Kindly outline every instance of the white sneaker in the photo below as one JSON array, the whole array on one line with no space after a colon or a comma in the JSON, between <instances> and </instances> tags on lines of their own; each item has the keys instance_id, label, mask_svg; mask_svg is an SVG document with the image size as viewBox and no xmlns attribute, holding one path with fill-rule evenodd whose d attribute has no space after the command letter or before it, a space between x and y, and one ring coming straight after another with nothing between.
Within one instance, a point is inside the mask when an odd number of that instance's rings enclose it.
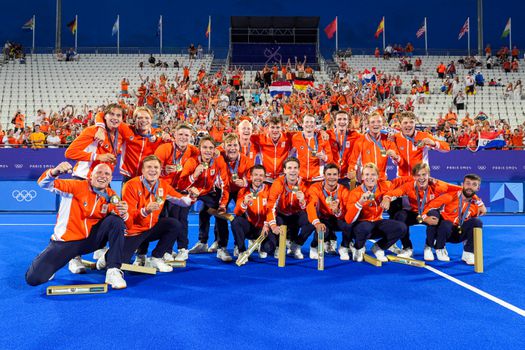
<instances>
[{"instance_id":1,"label":"white sneaker","mask_svg":"<svg viewBox=\"0 0 525 350\"><path fill-rule=\"evenodd\" d=\"M384 250L383 250L376 244L374 244L371 249L374 254L379 261L384 262L388 262L388 259L386 258ZM390 247L389 249L391 249Z\"/></svg>"},{"instance_id":2,"label":"white sneaker","mask_svg":"<svg viewBox=\"0 0 525 350\"><path fill-rule=\"evenodd\" d=\"M413 249L411 248L405 248L407 249L402 249L400 254L397 254L397 257L408 258L412 258L413 254Z\"/></svg>"},{"instance_id":3,"label":"white sneaker","mask_svg":"<svg viewBox=\"0 0 525 350\"><path fill-rule=\"evenodd\" d=\"M136 255L135 259L133 263L133 265L138 266L145 266L146 260L146 255Z\"/></svg>"},{"instance_id":4,"label":"white sneaker","mask_svg":"<svg viewBox=\"0 0 525 350\"><path fill-rule=\"evenodd\" d=\"M398 245L394 243L393 245L388 248L388 250L397 255L402 253L402 249L397 246Z\"/></svg>"},{"instance_id":5,"label":"white sneaker","mask_svg":"<svg viewBox=\"0 0 525 350\"><path fill-rule=\"evenodd\" d=\"M304 257L301 251L301 246L297 244L294 242L293 241L290 245L291 256L292 254L294 258L299 260L304 259Z\"/></svg>"},{"instance_id":6,"label":"white sneaker","mask_svg":"<svg viewBox=\"0 0 525 350\"><path fill-rule=\"evenodd\" d=\"M109 284L113 289L123 289L127 287L126 281L123 278L123 273L120 269L116 268L111 268L107 270L106 274L105 283Z\"/></svg>"},{"instance_id":7,"label":"white sneaker","mask_svg":"<svg viewBox=\"0 0 525 350\"><path fill-rule=\"evenodd\" d=\"M264 259L266 259L268 255L268 253L263 251L258 250L260 251L258 252L259 258Z\"/></svg>"},{"instance_id":8,"label":"white sneaker","mask_svg":"<svg viewBox=\"0 0 525 350\"><path fill-rule=\"evenodd\" d=\"M444 248L442 249L436 249L436 255L438 260L440 261L444 261L449 262L450 260L447 250Z\"/></svg>"},{"instance_id":9,"label":"white sneaker","mask_svg":"<svg viewBox=\"0 0 525 350\"><path fill-rule=\"evenodd\" d=\"M173 271L173 267L169 265L166 264L162 258L160 258L152 257L148 259L148 266L154 268L155 268L160 272L171 272Z\"/></svg>"},{"instance_id":10,"label":"white sneaker","mask_svg":"<svg viewBox=\"0 0 525 350\"><path fill-rule=\"evenodd\" d=\"M462 257L461 258L466 264L470 265L474 265L475 263L475 257L474 253L470 253L470 252L463 251Z\"/></svg>"},{"instance_id":11,"label":"white sneaker","mask_svg":"<svg viewBox=\"0 0 525 350\"><path fill-rule=\"evenodd\" d=\"M314 247L310 247L309 256L310 259L314 260L318 260L319 256L318 253L318 249Z\"/></svg>"},{"instance_id":12,"label":"white sneaker","mask_svg":"<svg viewBox=\"0 0 525 350\"><path fill-rule=\"evenodd\" d=\"M217 249L217 258L218 258L224 262L230 262L233 260L226 248L221 248Z\"/></svg>"},{"instance_id":13,"label":"white sneaker","mask_svg":"<svg viewBox=\"0 0 525 350\"><path fill-rule=\"evenodd\" d=\"M184 248L182 248L178 250L178 252L174 258L174 261L184 261L188 260L188 250Z\"/></svg>"},{"instance_id":14,"label":"white sneaker","mask_svg":"<svg viewBox=\"0 0 525 350\"><path fill-rule=\"evenodd\" d=\"M68 267L71 273L72 272L74 274L82 274L86 272L86 268L82 263L81 258L82 257L78 256L69 261Z\"/></svg>"},{"instance_id":15,"label":"white sneaker","mask_svg":"<svg viewBox=\"0 0 525 350\"><path fill-rule=\"evenodd\" d=\"M339 256L340 256L340 260L347 261L350 259L348 252L349 249L345 247L341 246L340 246L338 250Z\"/></svg>"},{"instance_id":16,"label":"white sneaker","mask_svg":"<svg viewBox=\"0 0 525 350\"><path fill-rule=\"evenodd\" d=\"M292 243L291 242L290 240L286 240L286 246L287 248L286 255L290 255L292 252L291 253L291 248L290 248Z\"/></svg>"},{"instance_id":17,"label":"white sneaker","mask_svg":"<svg viewBox=\"0 0 525 350\"><path fill-rule=\"evenodd\" d=\"M206 243L197 242L189 251L189 254L194 254L207 253L208 251L208 244Z\"/></svg>"},{"instance_id":18,"label":"white sneaker","mask_svg":"<svg viewBox=\"0 0 525 350\"><path fill-rule=\"evenodd\" d=\"M107 247L103 247L103 248L96 250L93 254L93 258L94 260L98 260L102 255L106 255L104 254L110 249Z\"/></svg>"},{"instance_id":19,"label":"white sneaker","mask_svg":"<svg viewBox=\"0 0 525 350\"><path fill-rule=\"evenodd\" d=\"M279 247L276 247L274 253L274 258L277 259L279 258Z\"/></svg>"},{"instance_id":20,"label":"white sneaker","mask_svg":"<svg viewBox=\"0 0 525 350\"><path fill-rule=\"evenodd\" d=\"M434 261L434 255L432 251L432 248L426 245L425 244L424 253L424 260L427 261Z\"/></svg>"},{"instance_id":21,"label":"white sneaker","mask_svg":"<svg viewBox=\"0 0 525 350\"><path fill-rule=\"evenodd\" d=\"M356 262L362 262L364 259L364 257L366 249L364 246L363 248L357 249L354 248L353 259Z\"/></svg>"},{"instance_id":22,"label":"white sneaker","mask_svg":"<svg viewBox=\"0 0 525 350\"><path fill-rule=\"evenodd\" d=\"M165 252L162 259L165 261L163 262L170 262L174 260L173 255L173 253L166 252L166 254Z\"/></svg>"},{"instance_id":23,"label":"white sneaker","mask_svg":"<svg viewBox=\"0 0 525 350\"><path fill-rule=\"evenodd\" d=\"M218 241L214 241L210 247L208 248L208 252L211 253L217 252L219 248Z\"/></svg>"},{"instance_id":24,"label":"white sneaker","mask_svg":"<svg viewBox=\"0 0 525 350\"><path fill-rule=\"evenodd\" d=\"M349 250L352 255L352 260L354 256L356 254L356 250L354 246L354 243L352 242L350 242L349 246Z\"/></svg>"},{"instance_id":25,"label":"white sneaker","mask_svg":"<svg viewBox=\"0 0 525 350\"><path fill-rule=\"evenodd\" d=\"M239 255L239 251L238 246L235 245L234 247L233 254L234 257L238 257Z\"/></svg>"},{"instance_id":26,"label":"white sneaker","mask_svg":"<svg viewBox=\"0 0 525 350\"><path fill-rule=\"evenodd\" d=\"M336 240L332 240L327 243L329 243L327 249L326 248L326 253L332 255L337 255L337 242Z\"/></svg>"},{"instance_id":27,"label":"white sneaker","mask_svg":"<svg viewBox=\"0 0 525 350\"><path fill-rule=\"evenodd\" d=\"M107 265L106 262L105 255L101 255L97 261L96 264L96 269L99 270L103 270L105 269Z\"/></svg>"}]
</instances>

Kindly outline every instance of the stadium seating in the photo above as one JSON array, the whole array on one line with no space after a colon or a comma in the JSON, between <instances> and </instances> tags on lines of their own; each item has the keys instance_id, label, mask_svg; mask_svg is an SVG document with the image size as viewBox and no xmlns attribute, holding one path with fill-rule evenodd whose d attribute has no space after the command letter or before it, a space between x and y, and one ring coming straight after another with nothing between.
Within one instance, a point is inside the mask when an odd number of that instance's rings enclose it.
<instances>
[{"instance_id":1,"label":"stadium seating","mask_svg":"<svg viewBox=\"0 0 525 350\"><path fill-rule=\"evenodd\" d=\"M80 110L85 105L92 107L115 100L120 92L120 82L125 76L130 82L130 92L137 89L140 83L139 73L144 77L158 77L163 73L172 78L176 74L182 75L183 66L191 66L190 74L195 77L202 64L208 72L211 64L212 56L207 56L199 60L189 60L188 55L164 55L155 57L170 64L170 68L151 68L147 62L149 56L136 54L118 55L83 54L78 62L58 62L54 56L49 54L38 54L29 59L25 65L11 62L0 67L0 121L4 127L19 109L28 116L35 115L38 109L43 108L47 111L57 111L67 105L71 105ZM179 69L173 68L173 63L176 58L179 62ZM143 71L138 67L140 61L144 62Z\"/></svg>"}]
</instances>

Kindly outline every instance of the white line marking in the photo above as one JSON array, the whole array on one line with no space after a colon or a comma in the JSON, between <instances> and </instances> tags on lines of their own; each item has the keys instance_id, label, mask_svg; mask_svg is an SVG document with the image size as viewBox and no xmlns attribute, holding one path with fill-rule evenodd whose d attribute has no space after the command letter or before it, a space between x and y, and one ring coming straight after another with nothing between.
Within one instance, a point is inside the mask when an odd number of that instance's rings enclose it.
<instances>
[{"instance_id":1,"label":"white line marking","mask_svg":"<svg viewBox=\"0 0 525 350\"><path fill-rule=\"evenodd\" d=\"M430 266L426 265L425 268L430 271L435 273L471 291L492 301L518 314L523 317L525 317L525 310L522 309L500 299L477 288L472 286L449 275Z\"/></svg>"}]
</instances>

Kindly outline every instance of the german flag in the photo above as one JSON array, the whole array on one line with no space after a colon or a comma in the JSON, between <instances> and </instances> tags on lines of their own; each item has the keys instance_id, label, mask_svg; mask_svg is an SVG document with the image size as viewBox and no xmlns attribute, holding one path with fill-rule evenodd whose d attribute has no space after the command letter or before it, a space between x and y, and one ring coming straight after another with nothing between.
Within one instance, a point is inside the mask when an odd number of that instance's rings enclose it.
<instances>
[{"instance_id":1,"label":"german flag","mask_svg":"<svg viewBox=\"0 0 525 350\"><path fill-rule=\"evenodd\" d=\"M70 30L73 35L76 33L77 29L77 19L75 16L75 19L67 24L67 26Z\"/></svg>"},{"instance_id":2,"label":"german flag","mask_svg":"<svg viewBox=\"0 0 525 350\"><path fill-rule=\"evenodd\" d=\"M293 82L293 86L295 90L302 91L306 90L309 86L313 87L314 86L314 82L313 78L298 78L296 77Z\"/></svg>"}]
</instances>

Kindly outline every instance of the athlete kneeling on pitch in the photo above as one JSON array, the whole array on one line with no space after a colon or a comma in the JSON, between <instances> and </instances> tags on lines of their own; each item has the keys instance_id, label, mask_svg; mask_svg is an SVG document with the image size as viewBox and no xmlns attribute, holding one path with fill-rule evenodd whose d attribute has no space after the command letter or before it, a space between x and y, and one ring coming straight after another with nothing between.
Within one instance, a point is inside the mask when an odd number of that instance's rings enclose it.
<instances>
[{"instance_id":1,"label":"athlete kneeling on pitch","mask_svg":"<svg viewBox=\"0 0 525 350\"><path fill-rule=\"evenodd\" d=\"M164 262L163 258L166 254L169 260L173 260L171 254L174 243L178 235L183 233L183 228L180 221L171 217L159 218L165 200L177 205L185 207L190 206L192 201L189 196L184 196L171 187L167 181L159 178L161 173L161 161L154 155L150 155L143 160L142 175L129 180L123 187L123 200L128 203L130 217L124 245L123 262L129 262L135 251L144 243L159 240L152 252L152 257L146 262L146 251L137 251L136 265L145 265L156 268L159 272L171 272L173 268ZM103 256L97 263L97 268L103 267Z\"/></svg>"},{"instance_id":2,"label":"athlete kneeling on pitch","mask_svg":"<svg viewBox=\"0 0 525 350\"><path fill-rule=\"evenodd\" d=\"M264 183L266 171L262 165L255 165L250 169L251 181L250 187L240 189L234 213L236 216L231 225L232 232L240 255L244 254L246 250L245 239L253 240L257 239L262 233L268 236L265 239L262 243L259 250L259 257L266 258L268 253L273 253L276 245L276 236L272 234L268 235L269 229L269 225L266 221L267 210L266 208L270 186Z\"/></svg>"},{"instance_id":3,"label":"athlete kneeling on pitch","mask_svg":"<svg viewBox=\"0 0 525 350\"><path fill-rule=\"evenodd\" d=\"M481 178L475 174L465 175L461 190L454 193L449 193L439 197L429 203L423 214L424 221L429 225L437 225L435 249L443 249L446 256L449 257L445 247L446 242L457 243L464 242L464 247L463 253L461 259L469 265L474 265L474 253L473 232L474 228L482 228L483 224L478 217L483 211L480 214L480 208L484 205L475 195L479 190L481 182ZM428 216L429 211L440 208L442 220L438 222L435 217Z\"/></svg>"},{"instance_id":4,"label":"athlete kneeling on pitch","mask_svg":"<svg viewBox=\"0 0 525 350\"><path fill-rule=\"evenodd\" d=\"M110 198L115 196L115 192L108 187L112 178L112 169L106 164L100 164L95 167L87 180L64 180L56 179L57 176L71 171L72 167L69 163L63 162L56 167L45 172L38 180L39 186L60 196L61 200L57 218L57 222L50 242L46 249L36 257L26 273L26 280L29 285L35 286L46 282L53 277L55 272L67 264L69 260L77 256L90 253L103 247L109 242L110 249L106 252L107 269L105 281L115 289L121 289L127 286L120 269L124 244L125 220L129 220L127 204L121 200L114 204Z\"/></svg>"}]
</instances>

